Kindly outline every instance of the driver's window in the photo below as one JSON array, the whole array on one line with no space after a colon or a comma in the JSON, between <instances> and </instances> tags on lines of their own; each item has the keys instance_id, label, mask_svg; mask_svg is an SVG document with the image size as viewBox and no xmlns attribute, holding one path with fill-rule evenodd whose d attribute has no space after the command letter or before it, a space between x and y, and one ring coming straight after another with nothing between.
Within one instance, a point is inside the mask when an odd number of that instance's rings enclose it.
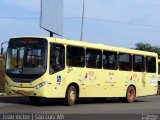
<instances>
[{"instance_id":1,"label":"driver's window","mask_svg":"<svg viewBox=\"0 0 160 120\"><path fill-rule=\"evenodd\" d=\"M53 74L60 71L64 69L65 65L65 49L63 45L57 44L51 44L50 51L50 74Z\"/></svg>"},{"instance_id":2,"label":"driver's window","mask_svg":"<svg viewBox=\"0 0 160 120\"><path fill-rule=\"evenodd\" d=\"M7 58L9 58L7 63L10 63L8 64L7 65L7 69L9 67L13 69L16 68L21 68L23 66L23 62L24 50L23 48L19 48L15 49L9 49L9 55L8 53L9 57Z\"/></svg>"}]
</instances>

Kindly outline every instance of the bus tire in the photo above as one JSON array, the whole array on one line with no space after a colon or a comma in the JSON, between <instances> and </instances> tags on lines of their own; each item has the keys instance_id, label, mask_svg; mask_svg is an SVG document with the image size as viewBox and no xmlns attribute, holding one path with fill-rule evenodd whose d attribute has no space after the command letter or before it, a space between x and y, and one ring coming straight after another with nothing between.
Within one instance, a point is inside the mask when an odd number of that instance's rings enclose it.
<instances>
[{"instance_id":1,"label":"bus tire","mask_svg":"<svg viewBox=\"0 0 160 120\"><path fill-rule=\"evenodd\" d=\"M70 106L74 105L77 97L77 94L75 86L71 85L67 88L65 99L65 102L67 106Z\"/></svg>"},{"instance_id":2,"label":"bus tire","mask_svg":"<svg viewBox=\"0 0 160 120\"><path fill-rule=\"evenodd\" d=\"M134 101L136 97L136 91L134 87L135 86L129 86L126 93L125 102L130 103L134 102Z\"/></svg>"},{"instance_id":3,"label":"bus tire","mask_svg":"<svg viewBox=\"0 0 160 120\"><path fill-rule=\"evenodd\" d=\"M31 96L29 97L31 104L35 105L39 104L39 103L41 99L42 98L38 97Z\"/></svg>"}]
</instances>

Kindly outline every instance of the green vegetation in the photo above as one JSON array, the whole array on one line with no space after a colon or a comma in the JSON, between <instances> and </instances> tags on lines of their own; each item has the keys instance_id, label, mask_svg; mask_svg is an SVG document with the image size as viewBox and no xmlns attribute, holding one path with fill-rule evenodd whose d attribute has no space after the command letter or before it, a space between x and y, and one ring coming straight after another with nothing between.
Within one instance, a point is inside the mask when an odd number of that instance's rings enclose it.
<instances>
[{"instance_id":1,"label":"green vegetation","mask_svg":"<svg viewBox=\"0 0 160 120\"><path fill-rule=\"evenodd\" d=\"M133 49L139 50L152 52L156 52L160 57L160 46L153 46L148 43L144 43L140 42L140 43L135 44L135 48Z\"/></svg>"},{"instance_id":2,"label":"green vegetation","mask_svg":"<svg viewBox=\"0 0 160 120\"><path fill-rule=\"evenodd\" d=\"M160 55L160 46L153 46L147 43L143 43L141 42L134 45L137 46L133 49L145 51L154 52L158 54L159 57ZM160 82L158 85L158 89L157 94L159 94L160 96Z\"/></svg>"}]
</instances>

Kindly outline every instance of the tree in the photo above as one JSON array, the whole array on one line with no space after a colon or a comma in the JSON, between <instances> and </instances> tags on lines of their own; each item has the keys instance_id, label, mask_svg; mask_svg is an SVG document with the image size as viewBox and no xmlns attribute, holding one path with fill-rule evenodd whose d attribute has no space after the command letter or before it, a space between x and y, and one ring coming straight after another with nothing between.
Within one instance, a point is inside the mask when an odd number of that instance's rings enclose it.
<instances>
[{"instance_id":1,"label":"tree","mask_svg":"<svg viewBox=\"0 0 160 120\"><path fill-rule=\"evenodd\" d=\"M153 46L148 43L144 43L140 42L140 43L135 44L135 48L133 49L145 51L154 52L158 54L160 57L160 46Z\"/></svg>"},{"instance_id":2,"label":"tree","mask_svg":"<svg viewBox=\"0 0 160 120\"><path fill-rule=\"evenodd\" d=\"M158 46L151 46L151 45L147 43L142 43L142 42L135 44L136 48L133 49L145 51L154 52L158 54L159 57L160 55L160 47ZM157 94L159 94L160 96L160 82L158 82L158 89Z\"/></svg>"}]
</instances>

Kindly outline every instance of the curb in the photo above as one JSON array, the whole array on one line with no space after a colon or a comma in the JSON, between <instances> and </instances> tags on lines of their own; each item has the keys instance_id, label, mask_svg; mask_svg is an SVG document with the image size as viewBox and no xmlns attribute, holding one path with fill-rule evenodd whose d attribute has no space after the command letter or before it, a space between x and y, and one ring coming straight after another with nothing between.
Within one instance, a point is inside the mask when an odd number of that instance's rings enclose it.
<instances>
[{"instance_id":1,"label":"curb","mask_svg":"<svg viewBox=\"0 0 160 120\"><path fill-rule=\"evenodd\" d=\"M8 95L4 93L0 93L0 97L20 97L20 95Z\"/></svg>"},{"instance_id":2,"label":"curb","mask_svg":"<svg viewBox=\"0 0 160 120\"><path fill-rule=\"evenodd\" d=\"M7 94L4 93L0 93L0 96L5 96Z\"/></svg>"}]
</instances>

